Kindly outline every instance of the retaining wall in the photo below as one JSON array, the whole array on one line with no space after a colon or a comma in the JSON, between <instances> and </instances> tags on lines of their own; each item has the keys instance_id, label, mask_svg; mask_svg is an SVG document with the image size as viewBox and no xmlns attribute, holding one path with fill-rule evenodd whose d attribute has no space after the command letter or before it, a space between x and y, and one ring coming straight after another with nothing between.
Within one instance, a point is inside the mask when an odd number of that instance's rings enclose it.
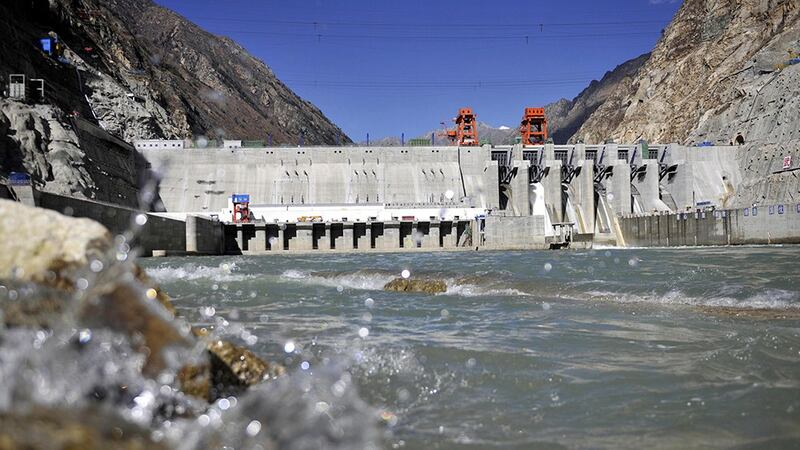
<instances>
[{"instance_id":1,"label":"retaining wall","mask_svg":"<svg viewBox=\"0 0 800 450\"><path fill-rule=\"evenodd\" d=\"M800 203L796 204L779 204L729 210L703 211L671 214L623 217L618 219L625 246L634 247L657 247L768 244L800 244Z\"/></svg>"}]
</instances>

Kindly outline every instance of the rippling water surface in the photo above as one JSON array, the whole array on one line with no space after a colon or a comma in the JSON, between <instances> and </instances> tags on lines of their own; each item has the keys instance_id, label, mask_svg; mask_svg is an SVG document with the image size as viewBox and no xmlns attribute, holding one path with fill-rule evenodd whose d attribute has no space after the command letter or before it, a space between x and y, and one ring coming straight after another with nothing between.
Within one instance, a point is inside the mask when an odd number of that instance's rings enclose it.
<instances>
[{"instance_id":1,"label":"rippling water surface","mask_svg":"<svg viewBox=\"0 0 800 450\"><path fill-rule=\"evenodd\" d=\"M605 448L758 446L796 448L800 442L800 248L739 248L733 249L615 250L572 252L392 254L177 258L153 259L141 262L173 298L181 313L194 322L211 324L220 317L243 327L242 335L260 354L285 363L291 370L311 372L330 361L347 365L363 399L384 413L387 447L420 448L482 447ZM444 279L449 291L438 295L385 292L381 287L406 269L413 278Z\"/></svg>"}]
</instances>

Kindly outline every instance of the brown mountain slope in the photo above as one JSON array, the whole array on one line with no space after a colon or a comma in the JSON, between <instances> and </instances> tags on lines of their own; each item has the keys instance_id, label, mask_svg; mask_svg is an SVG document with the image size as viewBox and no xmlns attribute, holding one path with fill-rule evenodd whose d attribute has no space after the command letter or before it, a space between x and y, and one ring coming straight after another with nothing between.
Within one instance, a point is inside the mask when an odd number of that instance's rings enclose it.
<instances>
[{"instance_id":1,"label":"brown mountain slope","mask_svg":"<svg viewBox=\"0 0 800 450\"><path fill-rule=\"evenodd\" d=\"M686 0L667 29L647 62L630 85L622 85L595 111L577 133L590 141L596 142L608 137L624 142L633 142L641 138L661 142L687 142L707 140L728 144L740 131L748 142L772 142L800 137L796 126L785 129L786 125L798 120L797 94L800 90L797 83L788 82L796 79L798 67L792 66L780 71L774 69L790 59L792 51L800 50L798 39L799 0Z\"/></svg>"},{"instance_id":2,"label":"brown mountain slope","mask_svg":"<svg viewBox=\"0 0 800 450\"><path fill-rule=\"evenodd\" d=\"M94 114L102 126L128 140L147 138L182 138L202 135L211 138L264 139L271 134L275 143L297 143L303 134L307 144L349 142L348 138L313 105L301 99L275 77L269 68L229 39L210 34L178 15L147 0L10 0L0 5L0 14L5 20L0 35L5 44L0 51L0 71L7 73L21 72L45 77L51 91L51 100L66 111L79 110L92 118L92 111L86 112L82 94L87 94ZM70 63L58 68L44 69L54 65L34 49L36 37L51 30L56 32L72 51L65 54Z\"/></svg>"}]
</instances>

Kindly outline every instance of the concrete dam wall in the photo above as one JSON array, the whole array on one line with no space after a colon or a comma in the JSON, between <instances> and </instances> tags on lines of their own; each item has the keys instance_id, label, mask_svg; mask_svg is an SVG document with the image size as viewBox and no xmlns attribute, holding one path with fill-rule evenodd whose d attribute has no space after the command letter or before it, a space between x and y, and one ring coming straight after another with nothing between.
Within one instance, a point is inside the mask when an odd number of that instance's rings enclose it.
<instances>
[{"instance_id":1,"label":"concrete dam wall","mask_svg":"<svg viewBox=\"0 0 800 450\"><path fill-rule=\"evenodd\" d=\"M429 204L465 203L489 209L498 205L496 181L481 148L435 147L391 148L349 147L299 148L143 150L145 157L162 176L160 195L168 212L217 212L228 207L228 201L233 193L248 193L252 203L274 205L357 204L379 203L390 204Z\"/></svg>"},{"instance_id":2,"label":"concrete dam wall","mask_svg":"<svg viewBox=\"0 0 800 450\"><path fill-rule=\"evenodd\" d=\"M738 147L691 147L687 146L634 144L450 147L321 147L158 149L140 148L152 168L161 177L159 193L168 213L217 214L224 220L231 218L231 195L248 193L257 223L301 223L301 217L318 214L325 222L360 223L382 222L435 223L474 219L474 245L479 248L546 248L562 241L625 243L620 216L674 213L705 208L729 208L742 178L737 161ZM291 245L287 237L284 248L335 248L336 243L315 245L313 237ZM269 229L265 224L254 245L259 251L271 248L270 244L263 244ZM358 239L346 237L337 248L359 248ZM238 246L250 248L239 231ZM389 211L379 218L380 210Z\"/></svg>"}]
</instances>

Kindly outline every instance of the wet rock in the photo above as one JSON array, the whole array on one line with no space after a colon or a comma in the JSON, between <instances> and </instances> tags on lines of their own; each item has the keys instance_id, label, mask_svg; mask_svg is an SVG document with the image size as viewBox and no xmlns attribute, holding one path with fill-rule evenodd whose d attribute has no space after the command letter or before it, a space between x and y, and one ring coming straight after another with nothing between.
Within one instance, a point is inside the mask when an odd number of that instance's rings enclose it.
<instances>
[{"instance_id":1,"label":"wet rock","mask_svg":"<svg viewBox=\"0 0 800 450\"><path fill-rule=\"evenodd\" d=\"M433 294L446 292L447 286L445 282L441 280L431 279L414 279L396 278L385 285L383 289L387 291L406 292L419 292Z\"/></svg>"},{"instance_id":2,"label":"wet rock","mask_svg":"<svg viewBox=\"0 0 800 450\"><path fill-rule=\"evenodd\" d=\"M2 252L0 250L0 279L14 279L22 281L33 281L48 286L71 290L77 281L76 272L85 267L94 259L101 259L112 246L111 235L105 227L91 220L71 218L52 211L26 206L16 202L0 200L0 236L4 236Z\"/></svg>"},{"instance_id":3,"label":"wet rock","mask_svg":"<svg viewBox=\"0 0 800 450\"><path fill-rule=\"evenodd\" d=\"M54 325L63 319L62 315L72 297L62 291L31 283L23 284L4 282L4 289L0 289L0 322L7 327L19 327L52 329ZM13 296L9 293L13 291Z\"/></svg>"},{"instance_id":4,"label":"wet rock","mask_svg":"<svg viewBox=\"0 0 800 450\"><path fill-rule=\"evenodd\" d=\"M269 379L274 379L284 374L285 370L282 366L265 362L249 350L221 340L216 340L209 343L207 350L208 363L197 365L189 365L182 368L178 376L182 391L190 395L213 402L219 398L231 395L239 395L248 387Z\"/></svg>"},{"instance_id":5,"label":"wet rock","mask_svg":"<svg viewBox=\"0 0 800 450\"><path fill-rule=\"evenodd\" d=\"M167 449L165 445L153 440L149 431L127 422L108 411L101 411L94 409L70 410L35 408L33 410L12 414L6 413L0 414L0 450L62 450L71 449L100 450L115 449L124 450Z\"/></svg>"},{"instance_id":6,"label":"wet rock","mask_svg":"<svg viewBox=\"0 0 800 450\"><path fill-rule=\"evenodd\" d=\"M183 333L171 315L148 299L148 293L154 297L153 291L131 282L121 282L106 288L101 287L99 292L91 292L93 299L85 303L79 314L81 325L91 328L105 328L128 335L135 349L147 356L142 372L148 376L154 376L168 368L168 351L189 350L194 343L188 333Z\"/></svg>"}]
</instances>

